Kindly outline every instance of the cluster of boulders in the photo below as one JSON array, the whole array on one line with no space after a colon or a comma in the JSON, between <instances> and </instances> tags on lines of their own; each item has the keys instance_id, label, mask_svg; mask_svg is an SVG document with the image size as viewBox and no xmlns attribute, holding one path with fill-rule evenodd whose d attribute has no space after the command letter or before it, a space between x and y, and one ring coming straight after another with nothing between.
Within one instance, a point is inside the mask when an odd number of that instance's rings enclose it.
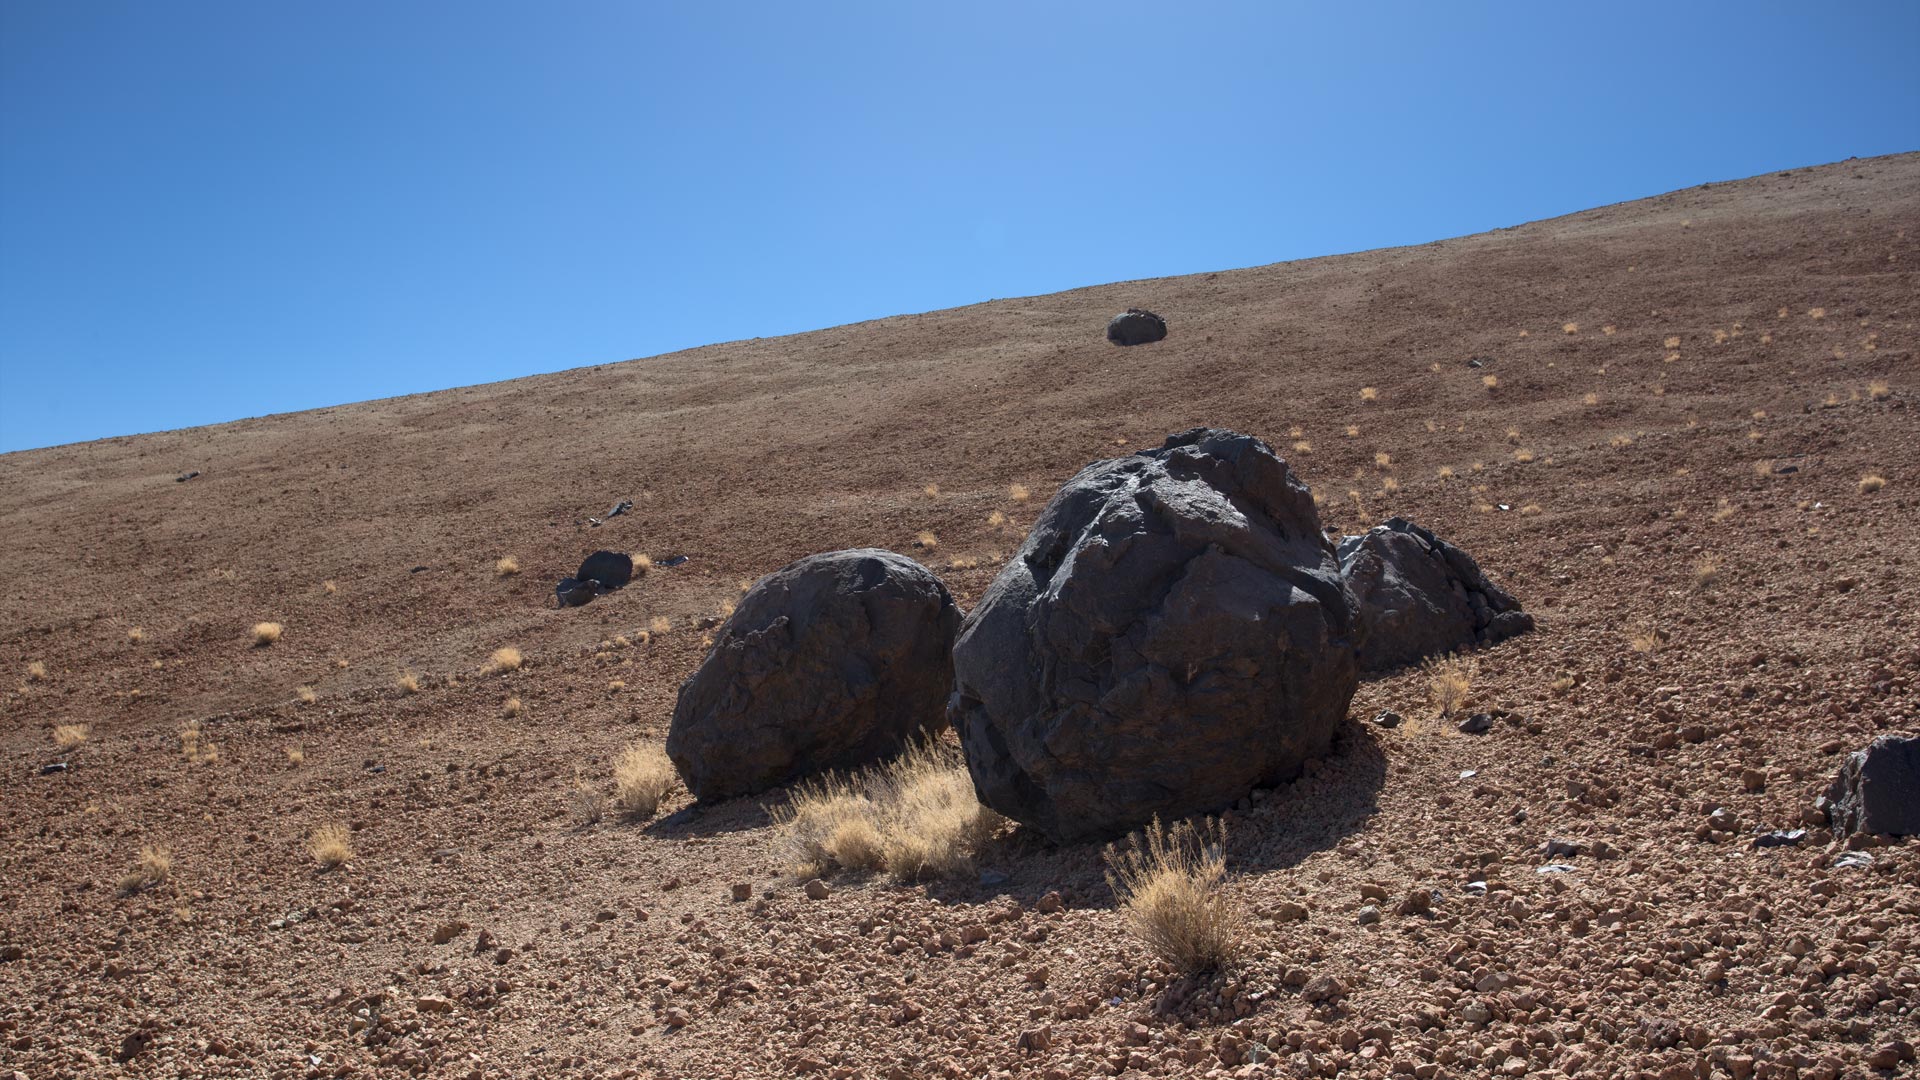
<instances>
[{"instance_id":1,"label":"cluster of boulders","mask_svg":"<svg viewBox=\"0 0 1920 1080\"><path fill-rule=\"evenodd\" d=\"M1469 556L1401 518L1336 547L1323 530L1310 490L1262 440L1230 431L1196 427L1151 450L1088 465L1055 493L1023 544L964 621L946 589L928 569L896 553L866 549L811 556L758 581L716 633L713 649L680 690L666 749L695 795L703 801L755 793L813 773L870 763L951 722L957 732L982 803L1061 842L1114 835L1150 820L1218 810L1258 787L1290 779L1330 749L1362 673L1500 639L1532 625L1511 596L1489 581Z\"/></svg>"}]
</instances>

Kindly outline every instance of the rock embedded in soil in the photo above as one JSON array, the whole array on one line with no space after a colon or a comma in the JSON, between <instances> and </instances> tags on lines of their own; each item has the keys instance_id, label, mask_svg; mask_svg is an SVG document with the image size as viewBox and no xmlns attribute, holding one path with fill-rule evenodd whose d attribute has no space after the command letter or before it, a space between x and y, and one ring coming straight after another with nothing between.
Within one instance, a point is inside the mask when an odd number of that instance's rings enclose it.
<instances>
[{"instance_id":1,"label":"rock embedded in soil","mask_svg":"<svg viewBox=\"0 0 1920 1080\"><path fill-rule=\"evenodd\" d=\"M1833 780L1818 807L1826 812L1836 835L1859 833L1905 836L1920 835L1920 737L1883 736L1850 755Z\"/></svg>"},{"instance_id":2,"label":"rock embedded in soil","mask_svg":"<svg viewBox=\"0 0 1920 1080\"><path fill-rule=\"evenodd\" d=\"M858 767L892 755L916 737L937 732L945 725L943 707L952 682L949 658L961 613L942 583L923 566L903 556L879 549L854 549L804 558L756 582L717 632L713 649L681 687L665 748L693 794L703 802L753 793L820 771Z\"/></svg>"},{"instance_id":3,"label":"rock embedded in soil","mask_svg":"<svg viewBox=\"0 0 1920 1080\"><path fill-rule=\"evenodd\" d=\"M1510 594L1489 580L1471 556L1406 518L1395 517L1361 535L1345 537L1338 547L1341 573L1358 603L1365 636L1359 648L1362 670L1374 672L1415 664L1426 658L1503 640L1533 628L1533 619Z\"/></svg>"},{"instance_id":4,"label":"rock embedded in soil","mask_svg":"<svg viewBox=\"0 0 1920 1080\"><path fill-rule=\"evenodd\" d=\"M1110 343L1122 346L1131 346L1162 341L1167 335L1167 324L1161 316L1143 309L1131 308L1113 317L1107 325L1106 336Z\"/></svg>"},{"instance_id":5,"label":"rock embedded in soil","mask_svg":"<svg viewBox=\"0 0 1920 1080\"><path fill-rule=\"evenodd\" d=\"M599 549L585 559L574 576L575 580L596 582L608 589L616 589L626 586L633 576L633 563L631 557L625 554Z\"/></svg>"},{"instance_id":6,"label":"rock embedded in soil","mask_svg":"<svg viewBox=\"0 0 1920 1080\"><path fill-rule=\"evenodd\" d=\"M1061 842L1112 836L1149 821L1220 810L1259 786L1296 778L1307 761L1326 754L1357 685L1357 614L1307 488L1261 440L1229 431L1201 427L1171 437L1158 449L1089 465L1061 488L963 625L954 649L955 691L948 710L962 741L977 794L986 805Z\"/></svg>"}]
</instances>

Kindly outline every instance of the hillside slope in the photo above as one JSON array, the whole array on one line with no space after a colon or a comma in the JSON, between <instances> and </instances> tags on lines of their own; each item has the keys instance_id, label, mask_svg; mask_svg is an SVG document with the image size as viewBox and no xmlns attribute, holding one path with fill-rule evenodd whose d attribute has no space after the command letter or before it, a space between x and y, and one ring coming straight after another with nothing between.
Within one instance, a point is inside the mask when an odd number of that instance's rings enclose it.
<instances>
[{"instance_id":1,"label":"hillside slope","mask_svg":"<svg viewBox=\"0 0 1920 1080\"><path fill-rule=\"evenodd\" d=\"M1909 842L1875 851L1871 869L1836 870L1822 832L1796 848L1760 853L1706 821L1725 806L1745 831L1793 826L1846 747L1920 724L1920 604L1915 302L1920 292L1920 153L1761 176L1427 245L1013 299L443 392L0 456L0 669L0 911L0 1039L28 1075L467 1075L951 1075L1244 1070L1242 1043L1268 1045L1285 1072L1384 1076L1398 1061L1459 1075L1469 1060L1596 1076L1738 1058L1858 1067L1920 1007L1920 865ZM1156 1014L1146 953L1123 936L1093 848L1054 849L1015 835L993 857L997 886L845 883L823 904L797 896L760 801L641 827L573 820L576 777L601 784L622 744L664 734L678 684L700 660L701 629L754 578L811 551L880 545L923 559L970 606L1056 486L1079 467L1204 422L1265 437L1316 489L1325 520L1348 531L1403 513L1467 549L1541 617L1541 630L1482 656L1476 697L1539 722L1475 740L1429 721L1391 732L1355 728L1339 760L1236 814L1236 889L1256 911L1303 900L1309 921L1264 923L1241 978L1252 1011L1187 1028ZM550 586L597 546L687 560L582 609L555 609ZM1437 916L1355 925L1361 885L1441 891ZM359 855L346 872L315 874L302 846L314 824L349 822ZM1101 339L1107 317L1136 304L1169 318L1167 342L1120 350ZM1411 673L1363 685L1353 713L1423 712L1424 683ZM168 887L119 898L112 885L152 843L173 851ZM1565 834L1621 853L1543 877L1540 844ZM406 1030L372 1046L350 1016L373 993ZM1336 1004L1306 1002L1282 976L1294 967L1348 984ZM991 937L969 956L920 942L993 915ZM482 674L489 652L510 644L528 657L517 673ZM185 761L179 735L192 723L218 760ZM512 951L499 965L471 947L480 928ZM90 724L88 742L65 754L50 730ZM729 902L732 881L772 891L764 906ZM1046 1023L1049 1049L1016 1049L1018 1034ZM281 622L280 642L254 648L250 626ZM596 529L585 522L622 498L634 509ZM1063 914L1031 908L1050 889L1069 897ZM1490 1028L1461 1018L1469 999L1492 1009ZM445 946L430 937L457 919L473 929ZM1461 891L1490 866L1488 897Z\"/></svg>"}]
</instances>

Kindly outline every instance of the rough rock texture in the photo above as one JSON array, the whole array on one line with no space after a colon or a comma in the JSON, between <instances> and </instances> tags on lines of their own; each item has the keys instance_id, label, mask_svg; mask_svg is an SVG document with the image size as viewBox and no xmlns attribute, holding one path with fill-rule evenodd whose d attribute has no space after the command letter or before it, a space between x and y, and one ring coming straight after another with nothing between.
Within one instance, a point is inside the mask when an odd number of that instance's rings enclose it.
<instances>
[{"instance_id":1,"label":"rough rock texture","mask_svg":"<svg viewBox=\"0 0 1920 1080\"><path fill-rule=\"evenodd\" d=\"M556 584L555 591L559 605L563 607L582 606L592 601L599 593L593 581L574 578L565 578Z\"/></svg>"},{"instance_id":2,"label":"rough rock texture","mask_svg":"<svg viewBox=\"0 0 1920 1080\"><path fill-rule=\"evenodd\" d=\"M1106 334L1108 341L1116 345L1129 346L1157 342L1167 337L1167 325L1164 319L1158 315L1142 309L1131 308L1114 317L1107 326Z\"/></svg>"},{"instance_id":3,"label":"rough rock texture","mask_svg":"<svg viewBox=\"0 0 1920 1080\"><path fill-rule=\"evenodd\" d=\"M874 548L824 553L799 560L757 582L716 634L715 644L695 673L681 686L666 747L692 794L705 801L753 793L817 771L857 767L892 754L915 736L944 727L943 705L951 687L950 653L960 621L959 610L941 582L923 566L903 556Z\"/></svg>"},{"instance_id":4,"label":"rough rock texture","mask_svg":"<svg viewBox=\"0 0 1920 1080\"><path fill-rule=\"evenodd\" d=\"M582 581L596 581L609 590L624 587L632 579L633 563L631 557L623 553L600 550L593 553L585 559L574 577Z\"/></svg>"},{"instance_id":5,"label":"rough rock texture","mask_svg":"<svg viewBox=\"0 0 1920 1080\"><path fill-rule=\"evenodd\" d=\"M1259 785L1294 777L1308 759L1324 754L1356 688L1356 615L1308 490L1261 440L1229 431L1201 428L1170 437L1161 448L1087 466L1060 489L965 623L954 651L956 688L948 713L958 729L981 801L1064 842L1118 833L1150 819L1220 809Z\"/></svg>"},{"instance_id":6,"label":"rough rock texture","mask_svg":"<svg viewBox=\"0 0 1920 1080\"><path fill-rule=\"evenodd\" d=\"M1920 835L1920 737L1883 735L1849 756L1830 785L1822 804L1837 835L1864 833L1909 836Z\"/></svg>"},{"instance_id":7,"label":"rough rock texture","mask_svg":"<svg viewBox=\"0 0 1920 1080\"><path fill-rule=\"evenodd\" d=\"M1422 527L1397 516L1359 536L1345 537L1338 548L1341 573L1358 603L1364 631L1359 660L1363 671L1384 671L1470 646L1489 644L1532 629L1533 620L1512 596L1488 579L1471 556Z\"/></svg>"}]
</instances>

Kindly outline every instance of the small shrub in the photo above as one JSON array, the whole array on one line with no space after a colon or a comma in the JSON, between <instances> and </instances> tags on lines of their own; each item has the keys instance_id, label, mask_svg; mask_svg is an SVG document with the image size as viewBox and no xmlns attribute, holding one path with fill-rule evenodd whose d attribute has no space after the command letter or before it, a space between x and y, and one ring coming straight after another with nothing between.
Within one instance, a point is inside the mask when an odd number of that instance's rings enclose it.
<instances>
[{"instance_id":1,"label":"small shrub","mask_svg":"<svg viewBox=\"0 0 1920 1080\"><path fill-rule=\"evenodd\" d=\"M523 704L517 696L507 698L502 707L502 712L505 717L510 718L519 716L523 711Z\"/></svg>"},{"instance_id":2,"label":"small shrub","mask_svg":"<svg viewBox=\"0 0 1920 1080\"><path fill-rule=\"evenodd\" d=\"M940 489L938 485L934 483L929 483L924 486L923 491L928 497L937 497L940 493Z\"/></svg>"},{"instance_id":3,"label":"small shrub","mask_svg":"<svg viewBox=\"0 0 1920 1080\"><path fill-rule=\"evenodd\" d=\"M1606 336L1614 336L1617 332L1617 327L1612 324L1605 324L1602 328L1601 332Z\"/></svg>"},{"instance_id":4,"label":"small shrub","mask_svg":"<svg viewBox=\"0 0 1920 1080\"><path fill-rule=\"evenodd\" d=\"M663 635L672 631L671 620L664 616L657 616L650 619L649 630L652 635Z\"/></svg>"},{"instance_id":5,"label":"small shrub","mask_svg":"<svg viewBox=\"0 0 1920 1080\"><path fill-rule=\"evenodd\" d=\"M1514 461L1521 463L1530 463L1535 460L1535 456L1534 452L1526 448L1521 448L1513 452L1512 456Z\"/></svg>"},{"instance_id":6,"label":"small shrub","mask_svg":"<svg viewBox=\"0 0 1920 1080\"><path fill-rule=\"evenodd\" d=\"M1010 499L1015 502L1026 502L1031 497L1031 493L1027 486L1017 483L1011 483L1008 489Z\"/></svg>"},{"instance_id":7,"label":"small shrub","mask_svg":"<svg viewBox=\"0 0 1920 1080\"><path fill-rule=\"evenodd\" d=\"M1598 393L1590 392L1583 396L1583 404L1590 407L1596 406L1601 402Z\"/></svg>"},{"instance_id":8,"label":"small shrub","mask_svg":"<svg viewBox=\"0 0 1920 1080\"><path fill-rule=\"evenodd\" d=\"M350 831L345 825L338 823L327 823L314 828L308 838L307 851L325 869L335 869L349 862L355 856L350 841Z\"/></svg>"},{"instance_id":9,"label":"small shrub","mask_svg":"<svg viewBox=\"0 0 1920 1080\"><path fill-rule=\"evenodd\" d=\"M298 700L303 704L311 705L317 702L317 694L313 687L308 685L302 685L297 687L295 692Z\"/></svg>"},{"instance_id":10,"label":"small shrub","mask_svg":"<svg viewBox=\"0 0 1920 1080\"><path fill-rule=\"evenodd\" d=\"M495 650L490 656L486 670L490 674L499 674L518 670L524 665L524 658L520 650L512 646L504 646Z\"/></svg>"},{"instance_id":11,"label":"small shrub","mask_svg":"<svg viewBox=\"0 0 1920 1080\"><path fill-rule=\"evenodd\" d=\"M495 572L497 577L508 577L520 573L520 567L516 559L512 556L503 556L495 562Z\"/></svg>"},{"instance_id":12,"label":"small shrub","mask_svg":"<svg viewBox=\"0 0 1920 1080\"><path fill-rule=\"evenodd\" d=\"M1694 588L1703 590L1709 588L1719 580L1724 566L1721 557L1715 553L1709 552L1703 554L1693 561L1692 566Z\"/></svg>"},{"instance_id":13,"label":"small shrub","mask_svg":"<svg viewBox=\"0 0 1920 1080\"><path fill-rule=\"evenodd\" d=\"M1310 454L1312 451L1312 446L1310 441L1304 439L1300 439L1292 442L1292 448L1295 452L1303 454Z\"/></svg>"},{"instance_id":14,"label":"small shrub","mask_svg":"<svg viewBox=\"0 0 1920 1080\"><path fill-rule=\"evenodd\" d=\"M26 675L29 681L36 682L46 681L49 677L48 668L43 661L36 660L28 663L26 667Z\"/></svg>"},{"instance_id":15,"label":"small shrub","mask_svg":"<svg viewBox=\"0 0 1920 1080\"><path fill-rule=\"evenodd\" d=\"M1579 332L1579 326L1577 322L1568 322L1562 325L1563 334L1572 335Z\"/></svg>"},{"instance_id":16,"label":"small shrub","mask_svg":"<svg viewBox=\"0 0 1920 1080\"><path fill-rule=\"evenodd\" d=\"M1870 493L1880 491L1887 483L1884 477L1877 474L1869 474L1862 477L1858 482L1858 488L1861 493Z\"/></svg>"},{"instance_id":17,"label":"small shrub","mask_svg":"<svg viewBox=\"0 0 1920 1080\"><path fill-rule=\"evenodd\" d=\"M1003 818L979 804L957 745L929 741L915 744L889 762L851 777L830 775L796 784L789 804L774 811L788 848L788 869L797 877L820 876L833 871L880 872L905 881L962 876L971 872L976 852L1002 824Z\"/></svg>"},{"instance_id":18,"label":"small shrub","mask_svg":"<svg viewBox=\"0 0 1920 1080\"><path fill-rule=\"evenodd\" d=\"M189 723L179 736L182 755L190 764L203 765L216 763L219 759L218 747L201 730L198 720Z\"/></svg>"},{"instance_id":19,"label":"small shrub","mask_svg":"<svg viewBox=\"0 0 1920 1080\"><path fill-rule=\"evenodd\" d=\"M1391 464L1391 455L1385 452L1377 452L1374 456L1374 463L1377 468L1384 469L1390 468Z\"/></svg>"},{"instance_id":20,"label":"small shrub","mask_svg":"<svg viewBox=\"0 0 1920 1080\"><path fill-rule=\"evenodd\" d=\"M572 796L574 813L585 826L599 823L604 816L607 800L603 792L576 773L572 786Z\"/></svg>"},{"instance_id":21,"label":"small shrub","mask_svg":"<svg viewBox=\"0 0 1920 1080\"><path fill-rule=\"evenodd\" d=\"M1188 820L1166 828L1157 818L1148 827L1130 836L1127 846L1109 845L1104 852L1108 867L1107 879L1122 907L1128 927L1154 954L1184 974L1195 975L1229 967L1238 959L1249 937L1245 912L1222 890L1225 879L1225 828L1210 818L1197 827Z\"/></svg>"},{"instance_id":22,"label":"small shrub","mask_svg":"<svg viewBox=\"0 0 1920 1080\"><path fill-rule=\"evenodd\" d=\"M647 554L636 553L631 556L635 577L643 574L652 569L654 563Z\"/></svg>"},{"instance_id":23,"label":"small shrub","mask_svg":"<svg viewBox=\"0 0 1920 1080\"><path fill-rule=\"evenodd\" d=\"M127 633L127 637L130 644L138 645L145 641L144 629L136 626L129 629Z\"/></svg>"},{"instance_id":24,"label":"small shrub","mask_svg":"<svg viewBox=\"0 0 1920 1080\"><path fill-rule=\"evenodd\" d=\"M86 742L90 735L90 725L82 723L56 725L52 730L52 738L56 747L61 750L70 750L79 746Z\"/></svg>"},{"instance_id":25,"label":"small shrub","mask_svg":"<svg viewBox=\"0 0 1920 1080\"><path fill-rule=\"evenodd\" d=\"M939 542L937 535L930 530L922 530L916 534L915 544L925 550L931 551L937 549Z\"/></svg>"},{"instance_id":26,"label":"small shrub","mask_svg":"<svg viewBox=\"0 0 1920 1080\"><path fill-rule=\"evenodd\" d=\"M251 629L251 639L255 647L264 647L273 645L281 639L283 632L283 625L277 622L257 622Z\"/></svg>"},{"instance_id":27,"label":"small shrub","mask_svg":"<svg viewBox=\"0 0 1920 1080\"><path fill-rule=\"evenodd\" d=\"M124 895L128 895L156 887L169 879L173 865L170 850L162 846L143 846L134 870L121 878L117 884L118 891Z\"/></svg>"},{"instance_id":28,"label":"small shrub","mask_svg":"<svg viewBox=\"0 0 1920 1080\"><path fill-rule=\"evenodd\" d=\"M1385 476L1381 482L1381 490L1386 493L1393 493L1400 490L1400 485L1397 479L1392 476Z\"/></svg>"},{"instance_id":29,"label":"small shrub","mask_svg":"<svg viewBox=\"0 0 1920 1080\"><path fill-rule=\"evenodd\" d=\"M1564 697L1572 691L1577 684L1574 676L1570 673L1563 672L1549 687L1550 692L1556 697Z\"/></svg>"},{"instance_id":30,"label":"small shrub","mask_svg":"<svg viewBox=\"0 0 1920 1080\"><path fill-rule=\"evenodd\" d=\"M411 695L419 693L421 689L421 685L417 676L409 670L403 669L396 678L396 686L404 695Z\"/></svg>"},{"instance_id":31,"label":"small shrub","mask_svg":"<svg viewBox=\"0 0 1920 1080\"><path fill-rule=\"evenodd\" d=\"M1344 429L1344 435L1349 438L1358 437L1360 430L1357 425L1347 425Z\"/></svg>"},{"instance_id":32,"label":"small shrub","mask_svg":"<svg viewBox=\"0 0 1920 1080\"><path fill-rule=\"evenodd\" d=\"M1671 634L1652 620L1648 620L1630 636L1630 646L1636 653L1652 653L1665 646L1670 639Z\"/></svg>"},{"instance_id":33,"label":"small shrub","mask_svg":"<svg viewBox=\"0 0 1920 1080\"><path fill-rule=\"evenodd\" d=\"M1379 392L1376 387L1369 386L1361 388L1360 393L1361 400L1364 402L1373 402L1378 400Z\"/></svg>"},{"instance_id":34,"label":"small shrub","mask_svg":"<svg viewBox=\"0 0 1920 1080\"><path fill-rule=\"evenodd\" d=\"M1488 390L1493 390L1498 388L1499 382L1497 375L1491 374L1487 374L1482 377L1482 383L1484 388Z\"/></svg>"},{"instance_id":35,"label":"small shrub","mask_svg":"<svg viewBox=\"0 0 1920 1080\"><path fill-rule=\"evenodd\" d=\"M1875 401L1884 400L1890 397L1892 392L1889 383L1884 380L1875 380L1869 383L1868 393L1869 399Z\"/></svg>"},{"instance_id":36,"label":"small shrub","mask_svg":"<svg viewBox=\"0 0 1920 1080\"><path fill-rule=\"evenodd\" d=\"M1437 469L1436 475L1439 480L1444 481L1455 478L1456 473L1450 466L1442 466Z\"/></svg>"},{"instance_id":37,"label":"small shrub","mask_svg":"<svg viewBox=\"0 0 1920 1080\"><path fill-rule=\"evenodd\" d=\"M987 523L990 528L1000 528L1006 525L1008 521L1007 515L1001 511L995 510L990 513L987 519Z\"/></svg>"},{"instance_id":38,"label":"small shrub","mask_svg":"<svg viewBox=\"0 0 1920 1080\"><path fill-rule=\"evenodd\" d=\"M1824 319L1827 313L1825 307L1814 307L1809 309L1808 315L1811 319L1816 320Z\"/></svg>"},{"instance_id":39,"label":"small shrub","mask_svg":"<svg viewBox=\"0 0 1920 1080\"><path fill-rule=\"evenodd\" d=\"M304 763L305 759L304 749L302 745L297 743L287 748L286 753L288 762L294 766L298 766Z\"/></svg>"},{"instance_id":40,"label":"small shrub","mask_svg":"<svg viewBox=\"0 0 1920 1080\"><path fill-rule=\"evenodd\" d=\"M331 580L327 580L322 583L323 592L328 595L334 595L337 591L337 585Z\"/></svg>"},{"instance_id":41,"label":"small shrub","mask_svg":"<svg viewBox=\"0 0 1920 1080\"><path fill-rule=\"evenodd\" d=\"M677 771L659 743L652 742L636 742L624 749L615 762L613 775L615 790L614 801L621 813L631 818L644 820L653 817L662 802L679 784Z\"/></svg>"},{"instance_id":42,"label":"small shrub","mask_svg":"<svg viewBox=\"0 0 1920 1080\"><path fill-rule=\"evenodd\" d=\"M1427 678L1427 691L1430 704L1434 706L1440 717L1445 718L1465 707L1471 699L1472 681L1478 670L1478 660L1455 655L1432 657L1423 662L1422 669Z\"/></svg>"}]
</instances>

